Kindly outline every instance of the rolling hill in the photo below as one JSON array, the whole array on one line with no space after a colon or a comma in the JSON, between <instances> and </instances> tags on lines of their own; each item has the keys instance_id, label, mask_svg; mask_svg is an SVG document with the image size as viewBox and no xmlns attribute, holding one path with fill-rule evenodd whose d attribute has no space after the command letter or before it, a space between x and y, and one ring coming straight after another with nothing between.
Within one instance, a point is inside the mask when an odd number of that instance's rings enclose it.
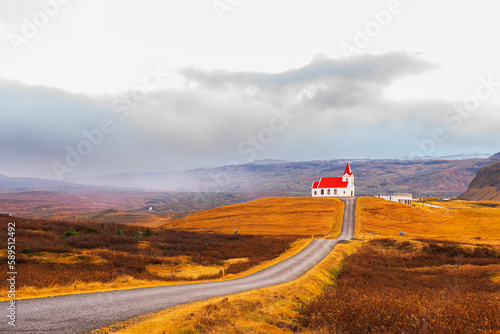
<instances>
[{"instance_id":1,"label":"rolling hill","mask_svg":"<svg viewBox=\"0 0 500 334\"><path fill-rule=\"evenodd\" d=\"M73 216L78 213L89 213L89 219L96 212L112 209L123 211L148 212L153 211L168 214L168 220L185 216L189 214L222 206L247 202L258 198L280 196L309 196L312 182L324 176L336 176L342 174L347 160L289 162L277 160L262 160L252 163L174 172L136 174L125 174L103 175L85 185L74 183L32 178L14 178L0 175L0 212L11 213L35 218L66 217ZM356 196L368 196L383 192L410 192L416 197L456 197L464 193L480 168L500 161L500 153L487 158L454 157L430 160L352 160L351 164L355 176ZM101 219L116 219L117 214L108 214ZM120 215L121 218L130 218L130 215ZM73 217L77 219L85 219L85 217ZM135 223L137 219L133 218L131 223Z\"/></svg>"},{"instance_id":2,"label":"rolling hill","mask_svg":"<svg viewBox=\"0 0 500 334\"><path fill-rule=\"evenodd\" d=\"M68 182L43 179L38 178L16 177L10 177L0 174L0 192L4 193L9 192L36 191L52 191L75 190L88 189L92 187L84 185Z\"/></svg>"},{"instance_id":3,"label":"rolling hill","mask_svg":"<svg viewBox=\"0 0 500 334\"><path fill-rule=\"evenodd\" d=\"M481 168L478 172L476 176L471 182L469 187L466 192L459 196L464 199L477 201L482 200L487 200L500 201L500 161Z\"/></svg>"},{"instance_id":4,"label":"rolling hill","mask_svg":"<svg viewBox=\"0 0 500 334\"><path fill-rule=\"evenodd\" d=\"M339 234L342 225L343 209L343 202L336 198L311 198L275 197L273 198L263 198L248 203L226 206L196 213L163 225L165 229L231 234L236 230L241 234L264 235L296 235L305 236Z\"/></svg>"},{"instance_id":5,"label":"rolling hill","mask_svg":"<svg viewBox=\"0 0 500 334\"><path fill-rule=\"evenodd\" d=\"M135 174L124 174L104 175L93 180L90 184L109 186L121 186L168 191L201 192L205 191L252 194L254 198L276 196L309 196L311 183L324 176L342 175L347 160L290 162L274 161L266 161L212 168L206 168L175 172ZM372 195L382 192L409 192L418 197L456 197L465 191L479 168L500 160L500 153L488 158L471 158L459 159L455 158L427 160L350 160L355 175L356 195Z\"/></svg>"},{"instance_id":6,"label":"rolling hill","mask_svg":"<svg viewBox=\"0 0 500 334\"><path fill-rule=\"evenodd\" d=\"M498 243L500 236L500 202L473 202L458 200L439 202L444 208L434 208L421 205L411 206L400 203L392 202L377 198L363 197L356 200L356 216L355 237L360 238L377 236L400 237L400 232L406 232L404 238L437 238L474 241L478 240Z\"/></svg>"}]
</instances>

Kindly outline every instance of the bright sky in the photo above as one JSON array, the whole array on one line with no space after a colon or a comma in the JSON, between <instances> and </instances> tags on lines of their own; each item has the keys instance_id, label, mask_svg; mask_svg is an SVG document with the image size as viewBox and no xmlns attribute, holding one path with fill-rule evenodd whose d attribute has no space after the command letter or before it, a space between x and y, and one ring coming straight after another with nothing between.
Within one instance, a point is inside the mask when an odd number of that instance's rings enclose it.
<instances>
[{"instance_id":1,"label":"bright sky","mask_svg":"<svg viewBox=\"0 0 500 334\"><path fill-rule=\"evenodd\" d=\"M393 0L375 1L289 0L259 1L237 0L64 0L0 0L0 114L5 127L17 127L25 136L6 131L0 137L0 152L12 156L11 163L0 162L0 174L24 174L55 178L53 161L64 162L68 146L76 148L82 139L80 131L98 126L114 98L143 82L148 68L163 72L161 82L127 117L109 137L76 167L64 174L63 179L117 172L143 172L213 166L266 158L291 159L376 158L467 153L492 153L498 151L500 88L500 49L495 37L500 28L497 2L490 0L475 2L467 1ZM276 109L296 109L296 120L282 131L273 130L272 139L263 139ZM453 104L462 103L479 89L483 94L473 116L446 112ZM148 166L129 161L123 154L127 140L142 146L130 151L143 161L150 161ZM26 123L43 112L45 116L41 130ZM437 127L447 134L446 140L433 139L433 132ZM55 131L59 134L44 144L38 143L40 137L49 138ZM255 146L249 138L260 134L261 138ZM196 138L181 132L181 128L195 134ZM107 162L110 152L121 152ZM485 80L490 82L489 87L478 88ZM42 166L35 171L25 164Z\"/></svg>"}]
</instances>

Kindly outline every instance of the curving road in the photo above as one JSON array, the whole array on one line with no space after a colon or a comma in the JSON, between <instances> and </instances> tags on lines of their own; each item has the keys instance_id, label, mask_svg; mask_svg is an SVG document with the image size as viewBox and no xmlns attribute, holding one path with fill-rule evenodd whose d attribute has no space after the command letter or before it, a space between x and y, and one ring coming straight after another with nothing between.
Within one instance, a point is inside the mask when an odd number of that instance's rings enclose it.
<instances>
[{"instance_id":1,"label":"curving road","mask_svg":"<svg viewBox=\"0 0 500 334\"><path fill-rule=\"evenodd\" d=\"M227 281L168 286L72 295L34 299L16 301L16 327L8 326L5 315L1 321L0 331L12 333L20 332L27 333L82 333L103 327L115 322L162 310L166 308L186 303L275 285L291 281L301 276L328 255L338 242L352 239L354 228L354 218L355 198L344 198L345 206L341 235L335 239L316 239L300 252L294 256L265 269L248 276ZM0 307L4 311L8 306L7 302L1 302Z\"/></svg>"}]
</instances>

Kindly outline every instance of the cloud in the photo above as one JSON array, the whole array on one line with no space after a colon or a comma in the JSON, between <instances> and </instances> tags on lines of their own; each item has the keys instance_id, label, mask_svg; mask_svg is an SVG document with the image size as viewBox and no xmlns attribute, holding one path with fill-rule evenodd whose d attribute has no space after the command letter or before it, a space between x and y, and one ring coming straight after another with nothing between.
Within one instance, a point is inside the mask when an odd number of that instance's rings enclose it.
<instances>
[{"instance_id":1,"label":"cloud","mask_svg":"<svg viewBox=\"0 0 500 334\"><path fill-rule=\"evenodd\" d=\"M352 157L369 157L386 152L391 157L409 155L416 139L426 138L435 127L450 128L443 119L444 112L454 101L433 100L419 101L391 101L383 92L396 80L434 70L439 67L417 57L401 53L393 52L381 55L365 55L348 61L318 57L305 66L279 73L214 71L191 68L180 69L178 73L183 79L183 86L149 92L124 120L112 110L114 96L94 97L43 87L34 87L12 82L0 82L0 113L2 130L0 134L0 154L10 158L0 160L0 173L15 175L21 173L54 178L53 161L65 163L68 147L75 149L86 137L83 132L97 129L102 119L109 119L114 127L71 174L67 174L71 177L120 172L143 172L182 169L226 164L230 160L243 163L252 158L317 159L337 156ZM462 130L480 134L484 123L473 121L454 131L450 138L458 137ZM476 115L486 115L489 111L479 108ZM456 147L454 141L442 147ZM259 146L251 144L251 138L257 140ZM255 154L241 154L254 149Z\"/></svg>"},{"instance_id":2,"label":"cloud","mask_svg":"<svg viewBox=\"0 0 500 334\"><path fill-rule=\"evenodd\" d=\"M350 62L320 57L303 67L279 73L247 72L231 72L224 70L207 71L195 68L186 68L179 71L185 80L185 89L158 92L147 97L147 102L134 112L133 118L145 128L152 130L155 135L168 141L173 140L184 149L195 150L204 150L208 147L224 150L256 132L268 123L277 110L288 110L296 116L298 122L304 124L302 131L313 132L315 128L330 124L332 128L337 128L347 117L346 110L360 114L368 112L367 108L373 108L382 103L384 88L397 79L434 69L436 66L418 58L401 53L389 53L384 55L359 57Z\"/></svg>"},{"instance_id":3,"label":"cloud","mask_svg":"<svg viewBox=\"0 0 500 334\"><path fill-rule=\"evenodd\" d=\"M357 57L350 61L343 59L332 59L320 56L316 57L312 62L305 66L279 73L243 72L231 72L223 70L211 71L205 71L193 68L188 68L181 71L188 80L197 82L212 89L234 85L242 87L250 86L268 89L282 90L288 87L300 87L321 82L356 81L363 82L390 83L395 79L420 73L438 67L436 65L402 52L394 52L381 55L366 55Z\"/></svg>"}]
</instances>

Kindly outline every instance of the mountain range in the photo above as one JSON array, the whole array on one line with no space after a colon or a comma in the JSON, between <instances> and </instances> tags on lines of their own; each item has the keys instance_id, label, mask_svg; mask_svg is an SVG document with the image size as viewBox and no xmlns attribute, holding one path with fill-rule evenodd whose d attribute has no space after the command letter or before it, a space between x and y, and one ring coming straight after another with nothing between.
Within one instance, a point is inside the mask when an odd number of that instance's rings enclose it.
<instances>
[{"instance_id":1,"label":"mountain range","mask_svg":"<svg viewBox=\"0 0 500 334\"><path fill-rule=\"evenodd\" d=\"M159 192L183 192L236 193L249 194L254 198L269 196L306 196L310 194L310 188L312 183L322 177L340 176L344 170L347 159L297 162L287 162L276 160L259 161L246 164L172 172L135 174L119 174L103 175L89 181L85 185L75 183L32 178L13 178L0 175L0 193L25 192L35 191L56 192L93 191L103 190L116 192L117 188L133 190L143 190ZM500 152L490 157L484 158L413 160L381 159L377 160L366 159L349 160L355 176L356 196L367 196L385 192L409 192L418 197L456 197L465 192L481 167L500 161ZM485 181L476 181L473 187L483 186Z\"/></svg>"},{"instance_id":2,"label":"mountain range","mask_svg":"<svg viewBox=\"0 0 500 334\"><path fill-rule=\"evenodd\" d=\"M500 201L500 161L487 166L480 168L476 176L471 182L469 187L466 192L459 197L469 200L473 200L477 201L486 200Z\"/></svg>"},{"instance_id":3,"label":"mountain range","mask_svg":"<svg viewBox=\"0 0 500 334\"><path fill-rule=\"evenodd\" d=\"M310 188L312 183L322 177L342 175L347 159L297 162L287 162L267 160L261 163L257 162L247 164L208 168L203 168L185 171L159 173L103 175L91 181L91 185L122 187L163 191L204 192L230 192L256 194L260 197L267 196L306 196L310 194ZM414 160L389 160L385 159L375 160L366 159L350 160L351 166L355 176L356 194L360 196L372 195L383 192L409 192L418 197L455 197L463 193L480 168L500 160L500 152L488 158Z\"/></svg>"}]
</instances>

